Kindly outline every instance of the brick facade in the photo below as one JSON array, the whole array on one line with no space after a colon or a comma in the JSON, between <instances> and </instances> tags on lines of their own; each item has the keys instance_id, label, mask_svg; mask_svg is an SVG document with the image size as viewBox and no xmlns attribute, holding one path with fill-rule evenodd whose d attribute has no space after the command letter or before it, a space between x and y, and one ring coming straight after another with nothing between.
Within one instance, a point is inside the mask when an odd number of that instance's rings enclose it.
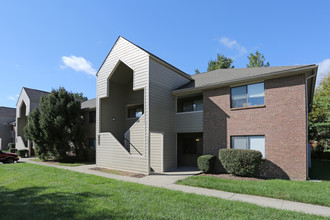
<instances>
[{"instance_id":1,"label":"brick facade","mask_svg":"<svg viewBox=\"0 0 330 220\"><path fill-rule=\"evenodd\" d=\"M268 177L289 179L306 180L306 118L305 79L304 74L267 80L264 81L265 93L265 107L234 110L230 108L230 87L226 87L204 91L203 95L204 102L203 125L204 135L203 154L212 154L218 156L219 149L224 148L230 148L230 137L238 135L265 135L265 154L266 160L262 161L262 166L260 170L260 175Z\"/></svg>"}]
</instances>

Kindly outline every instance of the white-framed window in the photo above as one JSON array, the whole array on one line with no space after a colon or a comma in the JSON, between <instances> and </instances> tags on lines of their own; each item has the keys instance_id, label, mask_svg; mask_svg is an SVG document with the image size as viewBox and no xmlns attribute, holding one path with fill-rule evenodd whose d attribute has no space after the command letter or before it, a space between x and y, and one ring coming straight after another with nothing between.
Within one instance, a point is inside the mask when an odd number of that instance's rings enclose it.
<instances>
[{"instance_id":1,"label":"white-framed window","mask_svg":"<svg viewBox=\"0 0 330 220\"><path fill-rule=\"evenodd\" d=\"M255 83L257 84L243 85L245 86L232 87L231 90L231 107L234 108L247 107L251 106L264 105L264 83Z\"/></svg>"},{"instance_id":2,"label":"white-framed window","mask_svg":"<svg viewBox=\"0 0 330 220\"><path fill-rule=\"evenodd\" d=\"M236 149L243 149L256 150L261 152L262 154L262 158L265 158L265 137L266 136L262 135L254 136L231 136L231 148Z\"/></svg>"}]
</instances>

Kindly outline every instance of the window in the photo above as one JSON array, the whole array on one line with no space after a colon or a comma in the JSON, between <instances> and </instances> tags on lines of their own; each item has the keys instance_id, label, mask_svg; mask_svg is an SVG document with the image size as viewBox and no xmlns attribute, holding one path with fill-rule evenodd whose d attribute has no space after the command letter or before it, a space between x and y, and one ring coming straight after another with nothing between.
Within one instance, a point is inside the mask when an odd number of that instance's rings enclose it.
<instances>
[{"instance_id":1,"label":"window","mask_svg":"<svg viewBox=\"0 0 330 220\"><path fill-rule=\"evenodd\" d=\"M233 108L246 107L260 105L264 105L264 83L256 83L258 84L253 84L236 87L231 88L231 107Z\"/></svg>"},{"instance_id":2,"label":"window","mask_svg":"<svg viewBox=\"0 0 330 220\"><path fill-rule=\"evenodd\" d=\"M94 149L96 149L96 139L94 138L89 138L89 148Z\"/></svg>"},{"instance_id":3,"label":"window","mask_svg":"<svg viewBox=\"0 0 330 220\"><path fill-rule=\"evenodd\" d=\"M134 105L136 106L131 106L127 107L127 118L138 118L142 116L144 112L144 106L142 105Z\"/></svg>"},{"instance_id":4,"label":"window","mask_svg":"<svg viewBox=\"0 0 330 220\"><path fill-rule=\"evenodd\" d=\"M265 136L232 136L231 139L231 148L236 149L243 149L256 150L261 152L262 153L262 157L265 158Z\"/></svg>"},{"instance_id":5,"label":"window","mask_svg":"<svg viewBox=\"0 0 330 220\"><path fill-rule=\"evenodd\" d=\"M178 99L177 108L177 112L184 112L199 111L203 111L203 98L202 96L198 96L196 97L191 97L182 99Z\"/></svg>"},{"instance_id":6,"label":"window","mask_svg":"<svg viewBox=\"0 0 330 220\"><path fill-rule=\"evenodd\" d=\"M89 123L95 123L96 121L96 111L90 111L89 114Z\"/></svg>"}]
</instances>

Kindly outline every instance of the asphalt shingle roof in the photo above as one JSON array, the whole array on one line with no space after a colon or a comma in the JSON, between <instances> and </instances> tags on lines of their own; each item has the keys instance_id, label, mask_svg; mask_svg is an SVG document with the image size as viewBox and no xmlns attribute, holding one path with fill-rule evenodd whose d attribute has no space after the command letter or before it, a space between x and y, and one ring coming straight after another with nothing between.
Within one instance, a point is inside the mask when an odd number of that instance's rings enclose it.
<instances>
[{"instance_id":1,"label":"asphalt shingle roof","mask_svg":"<svg viewBox=\"0 0 330 220\"><path fill-rule=\"evenodd\" d=\"M194 80L194 82L191 82L175 90L179 90L193 88L200 88L224 83L229 82L235 82L241 81L245 79L249 79L258 78L276 75L288 71L293 71L301 69L308 67L318 67L313 64L311 65L306 65L284 66L265 67L247 68L241 68L223 69L219 69L208 72L197 74L191 76Z\"/></svg>"},{"instance_id":2,"label":"asphalt shingle roof","mask_svg":"<svg viewBox=\"0 0 330 220\"><path fill-rule=\"evenodd\" d=\"M30 100L36 102L40 102L40 99L42 95L48 95L49 93L49 92L33 89L28 88L24 87L23 88L26 92Z\"/></svg>"},{"instance_id":3,"label":"asphalt shingle roof","mask_svg":"<svg viewBox=\"0 0 330 220\"><path fill-rule=\"evenodd\" d=\"M81 103L81 108L84 109L88 108L91 109L96 108L96 98L92 99L85 101Z\"/></svg>"},{"instance_id":4,"label":"asphalt shingle roof","mask_svg":"<svg viewBox=\"0 0 330 220\"><path fill-rule=\"evenodd\" d=\"M0 116L13 117L17 116L16 115L16 108L2 107L1 105L0 110Z\"/></svg>"}]
</instances>

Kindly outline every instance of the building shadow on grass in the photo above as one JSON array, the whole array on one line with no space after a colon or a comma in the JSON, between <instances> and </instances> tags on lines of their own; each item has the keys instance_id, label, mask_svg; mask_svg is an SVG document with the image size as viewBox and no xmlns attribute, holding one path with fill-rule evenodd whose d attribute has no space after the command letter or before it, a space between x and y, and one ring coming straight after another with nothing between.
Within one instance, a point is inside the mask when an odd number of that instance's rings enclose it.
<instances>
[{"instance_id":1,"label":"building shadow on grass","mask_svg":"<svg viewBox=\"0 0 330 220\"><path fill-rule=\"evenodd\" d=\"M126 213L115 213L108 210L104 211L102 210L96 213L90 210L91 207L86 205L86 199L90 199L103 197L105 195L101 195L94 193L80 193L62 192L46 193L46 191L52 191L52 189L47 187L30 187L14 190L9 189L0 185L0 201L1 219L79 219L93 219L132 218L134 217Z\"/></svg>"}]
</instances>

